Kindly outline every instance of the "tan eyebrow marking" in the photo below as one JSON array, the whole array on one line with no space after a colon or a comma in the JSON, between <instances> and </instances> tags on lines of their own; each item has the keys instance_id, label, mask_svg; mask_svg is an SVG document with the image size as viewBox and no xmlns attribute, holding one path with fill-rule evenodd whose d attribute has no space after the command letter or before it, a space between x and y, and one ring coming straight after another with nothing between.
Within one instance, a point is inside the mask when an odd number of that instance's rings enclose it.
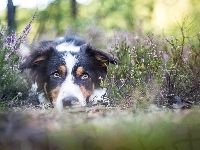
<instances>
[{"instance_id":1,"label":"tan eyebrow marking","mask_svg":"<svg viewBox=\"0 0 200 150\"><path fill-rule=\"evenodd\" d=\"M76 73L77 77L78 77L84 73L85 71L83 67L78 67L76 71Z\"/></svg>"},{"instance_id":2,"label":"tan eyebrow marking","mask_svg":"<svg viewBox=\"0 0 200 150\"><path fill-rule=\"evenodd\" d=\"M66 66L62 65L60 67L59 65L58 71L60 71L62 75L65 75L67 71L67 70Z\"/></svg>"}]
</instances>

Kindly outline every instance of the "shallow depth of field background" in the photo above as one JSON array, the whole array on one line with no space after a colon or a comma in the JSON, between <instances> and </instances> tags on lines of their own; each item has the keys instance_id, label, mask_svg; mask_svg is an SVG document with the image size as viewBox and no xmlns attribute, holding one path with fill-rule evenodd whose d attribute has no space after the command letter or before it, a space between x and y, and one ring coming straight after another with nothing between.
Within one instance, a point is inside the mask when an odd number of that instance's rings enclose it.
<instances>
[{"instance_id":1,"label":"shallow depth of field background","mask_svg":"<svg viewBox=\"0 0 200 150\"><path fill-rule=\"evenodd\" d=\"M30 20L34 13L37 12L37 17L33 24L33 28L29 36L30 42L37 39L43 35L48 34L49 39L53 36L62 36L66 33L71 32L76 32L81 33L88 28L95 30L94 28L100 29L106 31L106 37L112 36L114 32L122 30L130 32L134 32L139 25L142 25L146 32L152 31L161 34L168 35L172 35L177 34L177 28L183 21L186 16L189 18L188 22L194 22L193 33L198 32L199 28L198 24L199 20L198 16L200 12L199 11L199 4L197 0L186 0L182 1L178 0L162 0L158 1L152 0L145 0L141 3L139 0L127 1L112 0L108 1L100 0L53 0L46 0L42 2L38 0L31 2L27 0L13 0L13 5L16 6L16 14L15 18L16 22L16 28L18 32L22 31L24 27ZM6 25L6 8L7 0L2 0L1 2L0 11L1 23ZM81 31L77 31L77 27ZM76 2L74 7L73 3Z\"/></svg>"},{"instance_id":2,"label":"shallow depth of field background","mask_svg":"<svg viewBox=\"0 0 200 150\"><path fill-rule=\"evenodd\" d=\"M95 150L113 149L120 150L139 149L143 150L156 149L164 150L171 149L181 150L185 149L198 150L200 143L199 117L200 89L200 5L198 0L146 0L142 1L136 0L48 0L44 1L14 0L8 0L15 9L14 23L8 27L7 15L7 0L1 0L0 5L0 99L0 149L88 149ZM77 109L67 109L59 112L51 108L45 109L37 104L35 96L29 93L31 81L28 71L20 72L18 67L26 56L42 41L54 39L68 34L80 36L99 49L106 51L118 58L120 63L113 65L109 65L109 72L106 80L100 84L108 89L108 98L94 106ZM106 103L109 97L110 102Z\"/></svg>"}]
</instances>

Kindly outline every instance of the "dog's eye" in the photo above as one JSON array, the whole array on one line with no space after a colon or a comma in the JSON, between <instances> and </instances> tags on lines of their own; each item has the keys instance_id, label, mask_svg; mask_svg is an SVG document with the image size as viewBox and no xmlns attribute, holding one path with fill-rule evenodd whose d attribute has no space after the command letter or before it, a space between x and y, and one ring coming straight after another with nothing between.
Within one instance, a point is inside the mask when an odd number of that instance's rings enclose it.
<instances>
[{"instance_id":1,"label":"dog's eye","mask_svg":"<svg viewBox=\"0 0 200 150\"><path fill-rule=\"evenodd\" d=\"M89 78L89 74L88 73L84 73L81 75L81 79L84 80Z\"/></svg>"},{"instance_id":2,"label":"dog's eye","mask_svg":"<svg viewBox=\"0 0 200 150\"><path fill-rule=\"evenodd\" d=\"M54 74L53 72L51 76L54 78L60 78L60 73L57 71L54 72Z\"/></svg>"}]
</instances>

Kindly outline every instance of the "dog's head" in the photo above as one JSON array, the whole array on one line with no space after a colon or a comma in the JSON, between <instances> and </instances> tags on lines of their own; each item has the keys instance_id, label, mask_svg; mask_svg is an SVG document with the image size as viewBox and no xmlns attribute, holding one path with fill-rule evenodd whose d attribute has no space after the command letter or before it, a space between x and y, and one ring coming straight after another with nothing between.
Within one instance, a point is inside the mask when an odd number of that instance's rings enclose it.
<instances>
[{"instance_id":1,"label":"dog's head","mask_svg":"<svg viewBox=\"0 0 200 150\"><path fill-rule=\"evenodd\" d=\"M24 63L20 65L19 69L30 69L33 80L37 85L37 92L42 93L47 100L53 103L55 107L63 108L63 106L78 105L85 106L87 102L95 91L96 90L100 89L100 84L101 80L105 78L107 73L107 67L109 63L116 64L116 59L111 56L103 51L97 50L84 41L75 39L66 39L60 43L52 42L47 42L37 49L28 57Z\"/></svg>"}]
</instances>

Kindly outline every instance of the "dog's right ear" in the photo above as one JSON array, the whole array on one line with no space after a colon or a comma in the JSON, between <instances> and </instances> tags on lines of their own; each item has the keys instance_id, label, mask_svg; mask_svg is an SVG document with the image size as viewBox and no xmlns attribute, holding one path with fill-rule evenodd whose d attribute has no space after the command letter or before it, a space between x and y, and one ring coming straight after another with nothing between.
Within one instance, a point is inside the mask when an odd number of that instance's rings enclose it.
<instances>
[{"instance_id":1,"label":"dog's right ear","mask_svg":"<svg viewBox=\"0 0 200 150\"><path fill-rule=\"evenodd\" d=\"M52 47L46 46L42 46L35 50L34 51L30 56L26 58L26 61L22 63L19 67L19 70L30 69L28 68L33 69L40 65L44 62L46 61L49 56L54 50L54 48Z\"/></svg>"}]
</instances>

